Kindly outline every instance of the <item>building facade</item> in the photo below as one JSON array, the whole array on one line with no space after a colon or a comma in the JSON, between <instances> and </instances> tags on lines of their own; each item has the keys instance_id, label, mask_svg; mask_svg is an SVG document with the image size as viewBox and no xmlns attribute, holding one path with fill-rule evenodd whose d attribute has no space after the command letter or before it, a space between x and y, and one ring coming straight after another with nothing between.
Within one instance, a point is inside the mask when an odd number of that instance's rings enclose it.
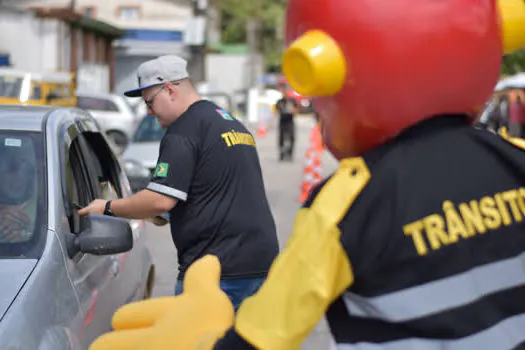
<instances>
[{"instance_id":1,"label":"building facade","mask_svg":"<svg viewBox=\"0 0 525 350\"><path fill-rule=\"evenodd\" d=\"M77 0L35 0L22 2L24 7L45 7L51 9L65 8L73 6L75 12L82 14L84 17L107 23L122 30L122 35L112 42L114 57L114 80L111 91L119 94L136 85L136 79L135 72L138 65L145 61L161 55L176 54L188 59L190 63L189 69L192 74L191 46L186 43L188 29L194 21L192 1L180 0Z\"/></svg>"},{"instance_id":2,"label":"building facade","mask_svg":"<svg viewBox=\"0 0 525 350\"><path fill-rule=\"evenodd\" d=\"M105 22L87 18L66 8L62 9L39 8L33 7L24 9L9 7L0 9L0 31L4 33L16 33L16 35L0 35L0 49L7 58L5 63L12 67L30 72L75 72L77 79L78 88L88 87L106 92L112 90L115 82L115 74L113 41L124 33L121 30Z\"/></svg>"}]
</instances>

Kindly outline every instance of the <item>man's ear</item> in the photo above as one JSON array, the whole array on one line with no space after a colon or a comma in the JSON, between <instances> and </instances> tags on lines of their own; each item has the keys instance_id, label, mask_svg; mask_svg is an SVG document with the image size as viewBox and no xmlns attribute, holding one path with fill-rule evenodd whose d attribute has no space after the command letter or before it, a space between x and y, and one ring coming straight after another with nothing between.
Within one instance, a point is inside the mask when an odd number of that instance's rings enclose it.
<instances>
[{"instance_id":1,"label":"man's ear","mask_svg":"<svg viewBox=\"0 0 525 350\"><path fill-rule=\"evenodd\" d=\"M166 87L169 93L171 99L172 98L176 98L177 96L178 90L177 92L176 86L172 83L170 82L166 84Z\"/></svg>"}]
</instances>

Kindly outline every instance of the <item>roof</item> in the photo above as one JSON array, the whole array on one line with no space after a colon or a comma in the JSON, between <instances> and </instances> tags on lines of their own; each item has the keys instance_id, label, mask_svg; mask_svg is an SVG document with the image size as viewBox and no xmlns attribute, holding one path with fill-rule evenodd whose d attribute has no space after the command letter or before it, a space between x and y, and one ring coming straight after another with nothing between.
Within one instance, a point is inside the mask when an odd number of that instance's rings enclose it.
<instances>
[{"instance_id":1,"label":"roof","mask_svg":"<svg viewBox=\"0 0 525 350\"><path fill-rule=\"evenodd\" d=\"M13 68L0 68L0 76L5 76L18 77L23 78L29 75L32 80L53 82L60 83L69 82L74 77L68 72L31 72Z\"/></svg>"},{"instance_id":2,"label":"roof","mask_svg":"<svg viewBox=\"0 0 525 350\"><path fill-rule=\"evenodd\" d=\"M37 17L44 18L51 18L61 20L70 24L73 26L85 29L91 32L104 36L112 38L118 38L125 34L123 30L106 22L90 18L67 8L51 8L33 7Z\"/></svg>"},{"instance_id":3,"label":"roof","mask_svg":"<svg viewBox=\"0 0 525 350\"><path fill-rule=\"evenodd\" d=\"M40 106L30 106L8 105L0 105L0 130L36 131L38 132L42 132L44 118L52 111L57 109L56 107Z\"/></svg>"}]
</instances>

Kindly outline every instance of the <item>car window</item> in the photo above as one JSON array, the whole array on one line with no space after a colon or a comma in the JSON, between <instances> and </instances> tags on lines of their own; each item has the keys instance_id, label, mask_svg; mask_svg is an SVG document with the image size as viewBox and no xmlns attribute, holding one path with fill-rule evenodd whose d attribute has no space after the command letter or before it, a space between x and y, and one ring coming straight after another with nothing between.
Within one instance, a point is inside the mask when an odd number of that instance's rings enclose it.
<instances>
[{"instance_id":1,"label":"car window","mask_svg":"<svg viewBox=\"0 0 525 350\"><path fill-rule=\"evenodd\" d=\"M90 175L92 181L95 185L96 196L103 199L110 200L118 199L123 197L122 185L120 182L120 168L113 153L103 137L100 133L87 132L84 133L87 143L87 153L85 157L87 162Z\"/></svg>"},{"instance_id":2,"label":"car window","mask_svg":"<svg viewBox=\"0 0 525 350\"><path fill-rule=\"evenodd\" d=\"M160 142L160 141L164 135L165 131L161 126L157 119L151 115L147 115L142 119L135 132L133 138L133 142Z\"/></svg>"},{"instance_id":3,"label":"car window","mask_svg":"<svg viewBox=\"0 0 525 350\"><path fill-rule=\"evenodd\" d=\"M30 256L40 238L45 221L45 158L43 154L43 142L40 134L34 133L27 133L0 130L0 257L9 257Z\"/></svg>"},{"instance_id":4,"label":"car window","mask_svg":"<svg viewBox=\"0 0 525 350\"><path fill-rule=\"evenodd\" d=\"M79 233L81 229L80 224L80 218L77 212L78 209L89 204L94 197L92 193L92 188L86 168L82 153L82 148L81 144L83 140L81 136L77 136L73 140L67 150L67 153L65 159L65 172L66 200L68 216L70 226L72 233Z\"/></svg>"},{"instance_id":5,"label":"car window","mask_svg":"<svg viewBox=\"0 0 525 350\"><path fill-rule=\"evenodd\" d=\"M111 100L103 98L83 96L77 96L77 107L87 110L105 111L112 112L119 112L118 108Z\"/></svg>"},{"instance_id":6,"label":"car window","mask_svg":"<svg viewBox=\"0 0 525 350\"><path fill-rule=\"evenodd\" d=\"M31 100L39 100L42 98L41 87L37 85L33 85L33 88L32 93L30 97Z\"/></svg>"},{"instance_id":7,"label":"car window","mask_svg":"<svg viewBox=\"0 0 525 350\"><path fill-rule=\"evenodd\" d=\"M0 76L0 96L5 97L10 97L19 98L20 96L23 79L21 77L5 76Z\"/></svg>"},{"instance_id":8,"label":"car window","mask_svg":"<svg viewBox=\"0 0 525 350\"><path fill-rule=\"evenodd\" d=\"M67 156L65 159L65 184L67 197L66 201L67 205L66 209L71 229L73 233L79 233L81 229L81 220L76 210L87 205L95 198L110 199L115 199L122 198L123 188L120 179L120 168L113 153L101 133L85 132L74 138L67 151Z\"/></svg>"},{"instance_id":9,"label":"car window","mask_svg":"<svg viewBox=\"0 0 525 350\"><path fill-rule=\"evenodd\" d=\"M62 85L62 92L64 97L68 97L71 96L71 91L69 85L65 84L67 85Z\"/></svg>"}]
</instances>

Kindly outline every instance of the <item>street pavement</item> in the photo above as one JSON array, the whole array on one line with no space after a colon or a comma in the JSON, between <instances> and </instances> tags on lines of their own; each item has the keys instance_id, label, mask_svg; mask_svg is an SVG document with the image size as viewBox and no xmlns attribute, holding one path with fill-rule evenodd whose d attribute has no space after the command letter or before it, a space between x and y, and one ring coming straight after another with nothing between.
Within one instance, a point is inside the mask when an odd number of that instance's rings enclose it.
<instances>
[{"instance_id":1,"label":"street pavement","mask_svg":"<svg viewBox=\"0 0 525 350\"><path fill-rule=\"evenodd\" d=\"M277 132L276 128L270 127L268 133L262 137L256 136L256 126L249 126L255 136L263 173L267 195L269 200L276 224L280 246L283 248L291 232L295 214L300 207L298 200L303 175L304 155L309 144L310 130L314 123L313 117L309 115L302 115L296 118L296 144L293 162L282 162L278 161ZM168 226L158 227L148 224L146 235L149 248L152 254L156 270L156 277L153 292L153 297L160 296L172 295L177 274L177 262L176 251L170 235ZM322 320L300 349L307 350L317 350L330 349L331 338L324 321ZM328 175L337 168L337 162L328 152L324 152L321 163L323 177Z\"/></svg>"}]
</instances>

